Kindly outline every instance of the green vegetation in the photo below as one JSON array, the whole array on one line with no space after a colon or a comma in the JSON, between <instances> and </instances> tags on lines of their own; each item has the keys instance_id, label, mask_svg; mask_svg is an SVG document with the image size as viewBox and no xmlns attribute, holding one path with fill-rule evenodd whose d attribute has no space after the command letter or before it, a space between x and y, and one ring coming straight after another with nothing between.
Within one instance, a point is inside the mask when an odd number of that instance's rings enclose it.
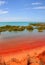
<instances>
[{"instance_id":1,"label":"green vegetation","mask_svg":"<svg viewBox=\"0 0 45 65\"><path fill-rule=\"evenodd\" d=\"M33 28L38 30L38 32L43 32L45 29L45 23L31 23L32 26L36 28Z\"/></svg>"},{"instance_id":2,"label":"green vegetation","mask_svg":"<svg viewBox=\"0 0 45 65\"><path fill-rule=\"evenodd\" d=\"M45 23L32 23L28 25L37 26L45 26Z\"/></svg>"},{"instance_id":3,"label":"green vegetation","mask_svg":"<svg viewBox=\"0 0 45 65\"><path fill-rule=\"evenodd\" d=\"M9 31L9 32L16 31L24 31L25 29L29 31L33 31L35 29L39 30L37 31L39 32L43 32L41 31L45 30L45 23L32 23L27 26L9 26L11 25L1 26L0 28L0 32Z\"/></svg>"},{"instance_id":4,"label":"green vegetation","mask_svg":"<svg viewBox=\"0 0 45 65\"><path fill-rule=\"evenodd\" d=\"M29 25L30 26L26 26L26 29L29 31L33 31L34 27L33 29L33 26Z\"/></svg>"},{"instance_id":5,"label":"green vegetation","mask_svg":"<svg viewBox=\"0 0 45 65\"><path fill-rule=\"evenodd\" d=\"M28 30L33 30L33 27L31 26L11 26L8 25L0 27L0 32L7 31L11 32L12 31L24 31L25 29Z\"/></svg>"}]
</instances>

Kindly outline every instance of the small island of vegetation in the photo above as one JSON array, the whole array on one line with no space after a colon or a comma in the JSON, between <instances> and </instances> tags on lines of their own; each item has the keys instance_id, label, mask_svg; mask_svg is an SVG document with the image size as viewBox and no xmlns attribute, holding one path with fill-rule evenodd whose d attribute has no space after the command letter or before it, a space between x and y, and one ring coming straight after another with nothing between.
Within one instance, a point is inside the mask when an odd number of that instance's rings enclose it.
<instances>
[{"instance_id":1,"label":"small island of vegetation","mask_svg":"<svg viewBox=\"0 0 45 65\"><path fill-rule=\"evenodd\" d=\"M14 31L25 31L23 30L33 31L35 29L39 30L37 31L39 32L43 32L41 31L45 30L45 23L32 23L27 26L14 26L8 25L4 26L0 26L0 32L9 31L9 32Z\"/></svg>"}]
</instances>

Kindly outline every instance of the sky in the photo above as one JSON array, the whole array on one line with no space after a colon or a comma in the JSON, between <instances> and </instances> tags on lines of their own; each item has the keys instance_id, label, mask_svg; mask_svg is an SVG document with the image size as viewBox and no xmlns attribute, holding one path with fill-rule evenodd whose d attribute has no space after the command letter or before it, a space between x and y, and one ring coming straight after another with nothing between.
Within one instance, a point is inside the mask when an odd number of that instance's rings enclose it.
<instances>
[{"instance_id":1,"label":"sky","mask_svg":"<svg viewBox=\"0 0 45 65\"><path fill-rule=\"evenodd\" d=\"M0 0L0 22L7 22L14 21L12 22L21 21L26 21L29 22L27 21L36 22L45 22L45 0Z\"/></svg>"}]
</instances>

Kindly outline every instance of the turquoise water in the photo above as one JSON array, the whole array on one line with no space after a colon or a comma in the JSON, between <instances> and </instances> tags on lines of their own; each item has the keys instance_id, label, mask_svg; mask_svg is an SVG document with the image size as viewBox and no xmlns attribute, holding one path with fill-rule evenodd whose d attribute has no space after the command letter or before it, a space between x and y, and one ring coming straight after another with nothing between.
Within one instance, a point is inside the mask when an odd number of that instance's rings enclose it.
<instances>
[{"instance_id":1,"label":"turquoise water","mask_svg":"<svg viewBox=\"0 0 45 65\"><path fill-rule=\"evenodd\" d=\"M25 26L29 24L31 22L0 22L0 26L11 25L11 26L16 25L16 26L20 25L21 26Z\"/></svg>"}]
</instances>

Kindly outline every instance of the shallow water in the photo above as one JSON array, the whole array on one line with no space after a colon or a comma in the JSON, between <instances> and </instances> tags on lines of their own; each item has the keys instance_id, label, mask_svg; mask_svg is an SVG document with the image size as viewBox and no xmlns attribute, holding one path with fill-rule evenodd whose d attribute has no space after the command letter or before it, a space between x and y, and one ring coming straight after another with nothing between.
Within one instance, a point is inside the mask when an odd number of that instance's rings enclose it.
<instances>
[{"instance_id":1,"label":"shallow water","mask_svg":"<svg viewBox=\"0 0 45 65\"><path fill-rule=\"evenodd\" d=\"M1 32L0 35L0 40L4 39L17 38L24 37L28 37L29 35L30 38L35 36L36 37L41 37L45 36L45 31L41 32L36 31L38 30L29 31L25 30L25 31L18 32L14 31L16 32L11 32L5 31L7 32Z\"/></svg>"},{"instance_id":2,"label":"shallow water","mask_svg":"<svg viewBox=\"0 0 45 65\"><path fill-rule=\"evenodd\" d=\"M21 50L22 52L24 50L36 48L41 46L45 46L45 31L41 32L39 32L36 30L35 30L31 32L30 32L26 30L25 31L19 32L7 32L9 31L5 32L2 32L0 35L0 52L1 56L2 54L15 53Z\"/></svg>"}]
</instances>

